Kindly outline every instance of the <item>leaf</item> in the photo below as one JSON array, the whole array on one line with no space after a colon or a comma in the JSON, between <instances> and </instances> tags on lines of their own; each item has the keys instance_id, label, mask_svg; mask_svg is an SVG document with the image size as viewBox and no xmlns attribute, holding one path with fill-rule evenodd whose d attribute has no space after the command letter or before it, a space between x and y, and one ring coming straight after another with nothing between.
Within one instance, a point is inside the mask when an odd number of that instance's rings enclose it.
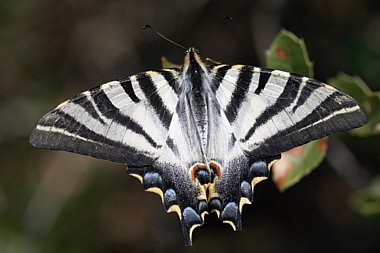
<instances>
[{"instance_id":1,"label":"leaf","mask_svg":"<svg viewBox=\"0 0 380 253\"><path fill-rule=\"evenodd\" d=\"M376 176L369 185L353 194L350 199L350 204L353 209L364 216L380 216L380 176Z\"/></svg>"},{"instance_id":2,"label":"leaf","mask_svg":"<svg viewBox=\"0 0 380 253\"><path fill-rule=\"evenodd\" d=\"M292 186L301 180L305 176L311 173L323 160L325 156L327 150L328 142L328 138L322 138L324 139L317 140L295 148L289 151L282 154L282 158L273 165L272 179L273 179L279 189L279 190L283 191Z\"/></svg>"},{"instance_id":3,"label":"leaf","mask_svg":"<svg viewBox=\"0 0 380 253\"><path fill-rule=\"evenodd\" d=\"M363 126L359 128L351 130L351 132L359 136L370 136L376 134L380 134L380 93L378 92L374 92L365 98L364 105L360 105L366 112L368 119L368 123Z\"/></svg>"},{"instance_id":4,"label":"leaf","mask_svg":"<svg viewBox=\"0 0 380 253\"><path fill-rule=\"evenodd\" d=\"M351 130L351 133L355 134L359 136L367 136L380 133L380 92L372 92L365 82L360 78L355 76L350 76L341 72L337 77L329 79L328 83L341 90L351 95L358 102L362 109L364 109L367 114L369 120L367 124L359 128Z\"/></svg>"},{"instance_id":5,"label":"leaf","mask_svg":"<svg viewBox=\"0 0 380 253\"><path fill-rule=\"evenodd\" d=\"M163 68L179 68L183 67L181 65L170 62L165 56L161 56L161 63Z\"/></svg>"},{"instance_id":6,"label":"leaf","mask_svg":"<svg viewBox=\"0 0 380 253\"><path fill-rule=\"evenodd\" d=\"M329 84L349 94L356 99L359 103L359 104L364 105L367 96L369 96L372 92L370 88L367 85L361 78L354 76L350 76L344 73L340 73L334 78L330 78L328 81Z\"/></svg>"},{"instance_id":7,"label":"leaf","mask_svg":"<svg viewBox=\"0 0 380 253\"><path fill-rule=\"evenodd\" d=\"M365 135L380 134L380 92L373 92L367 99L369 105L369 109L367 114L369 119L368 123L365 125L362 131L364 132L368 127L369 131L362 135Z\"/></svg>"},{"instance_id":8,"label":"leaf","mask_svg":"<svg viewBox=\"0 0 380 253\"><path fill-rule=\"evenodd\" d=\"M317 140L291 150L282 154L282 158L273 165L273 180L280 191L283 191L297 183L297 182L310 173L322 162L326 154L327 146L327 138L323 139ZM266 53L266 67L274 69L277 69L309 77L313 77L313 64L309 59L306 47L303 40L299 38L289 31L282 30L274 40L270 48Z\"/></svg>"},{"instance_id":9,"label":"leaf","mask_svg":"<svg viewBox=\"0 0 380 253\"><path fill-rule=\"evenodd\" d=\"M294 73L304 76L313 77L313 63L310 61L305 44L303 40L298 38L297 36L290 32L285 30L281 30L279 34L274 40L270 48L266 53L266 65L268 68L277 69Z\"/></svg>"}]
</instances>

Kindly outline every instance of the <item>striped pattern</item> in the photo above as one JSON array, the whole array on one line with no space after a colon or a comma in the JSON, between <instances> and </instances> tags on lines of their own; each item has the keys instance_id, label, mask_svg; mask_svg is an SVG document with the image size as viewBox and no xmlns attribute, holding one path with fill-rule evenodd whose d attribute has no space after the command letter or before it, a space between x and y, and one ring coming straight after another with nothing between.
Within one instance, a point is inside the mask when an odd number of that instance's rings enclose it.
<instances>
[{"instance_id":1,"label":"striped pattern","mask_svg":"<svg viewBox=\"0 0 380 253\"><path fill-rule=\"evenodd\" d=\"M159 194L167 212L176 212L181 220L186 245L191 245L193 230L204 223L204 215L214 211L224 223L231 225L234 230L241 230L242 205L252 203L255 184L268 177L271 164L284 152L294 147L331 134L363 125L367 119L355 101L349 96L318 81L281 71L241 65L220 65L209 67L204 64L194 48L190 48L186 54L183 68L148 71L107 83L84 92L61 104L40 119L30 137L30 142L37 147L64 150L127 164L129 174L140 180L146 190Z\"/></svg>"},{"instance_id":2,"label":"striped pattern","mask_svg":"<svg viewBox=\"0 0 380 253\"><path fill-rule=\"evenodd\" d=\"M131 166L143 166L151 164L159 155L160 151L165 143L168 130L178 99L176 87L177 72L172 70L162 70L158 72L152 71L110 82L80 94L70 100L63 103L39 120L35 129L30 138L31 144L44 148L65 150L127 164Z\"/></svg>"},{"instance_id":3,"label":"striped pattern","mask_svg":"<svg viewBox=\"0 0 380 253\"><path fill-rule=\"evenodd\" d=\"M234 133L246 153L256 157L269 157L316 139L338 132L361 126L366 122L366 117L353 98L327 85L315 80L281 71L235 65L229 67L224 77L218 74L218 67L213 72L213 80L220 80L216 90L217 98L227 117Z\"/></svg>"}]
</instances>

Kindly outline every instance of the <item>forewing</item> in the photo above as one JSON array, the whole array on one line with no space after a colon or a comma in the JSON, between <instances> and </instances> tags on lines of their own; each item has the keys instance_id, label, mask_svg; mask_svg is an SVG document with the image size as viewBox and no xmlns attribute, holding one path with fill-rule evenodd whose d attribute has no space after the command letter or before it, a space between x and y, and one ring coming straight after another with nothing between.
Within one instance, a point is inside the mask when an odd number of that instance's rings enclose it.
<instances>
[{"instance_id":1,"label":"forewing","mask_svg":"<svg viewBox=\"0 0 380 253\"><path fill-rule=\"evenodd\" d=\"M69 100L64 102L49 112L39 120L30 137L31 144L37 147L68 151L138 167L150 165L158 158L165 143L171 121L178 99L176 91L177 79L177 70L163 70L159 72L152 71L141 73L130 77L107 83L82 93Z\"/></svg>"},{"instance_id":2,"label":"forewing","mask_svg":"<svg viewBox=\"0 0 380 253\"><path fill-rule=\"evenodd\" d=\"M352 97L334 88L316 80L276 70L263 69L241 65L229 66L219 85L215 90L219 102L227 117L240 146L247 155L258 158L264 158L274 156L310 141L330 135L337 132L359 127L366 123L366 116ZM212 72L217 75L218 67Z\"/></svg>"}]
</instances>

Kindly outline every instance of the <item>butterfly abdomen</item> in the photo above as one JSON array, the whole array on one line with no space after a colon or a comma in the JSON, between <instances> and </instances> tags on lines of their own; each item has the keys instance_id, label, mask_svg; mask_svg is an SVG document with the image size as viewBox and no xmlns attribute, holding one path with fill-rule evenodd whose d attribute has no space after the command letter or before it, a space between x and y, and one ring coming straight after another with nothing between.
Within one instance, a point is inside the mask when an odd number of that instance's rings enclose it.
<instances>
[{"instance_id":1,"label":"butterfly abdomen","mask_svg":"<svg viewBox=\"0 0 380 253\"><path fill-rule=\"evenodd\" d=\"M199 138L200 143L203 150L206 148L208 141L208 131L209 125L208 106L207 99L208 99L210 90L207 81L207 77L209 74L207 69L202 62L197 61L193 53L189 53L189 64L186 68L183 79L185 80L184 84L185 84L186 95L189 101L189 106L191 113L192 118L194 121Z\"/></svg>"}]
</instances>

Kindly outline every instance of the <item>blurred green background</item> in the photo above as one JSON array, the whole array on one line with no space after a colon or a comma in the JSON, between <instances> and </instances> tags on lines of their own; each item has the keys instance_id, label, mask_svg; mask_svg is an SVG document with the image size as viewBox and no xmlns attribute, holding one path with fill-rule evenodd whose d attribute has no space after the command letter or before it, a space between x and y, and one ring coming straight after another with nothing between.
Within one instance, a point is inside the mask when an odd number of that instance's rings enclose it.
<instances>
[{"instance_id":1,"label":"blurred green background","mask_svg":"<svg viewBox=\"0 0 380 253\"><path fill-rule=\"evenodd\" d=\"M210 0L182 1L58 0L1 0L0 5L0 213L0 252L9 253L60 252L232 252L244 251L255 252L380 252L380 180L374 183L380 167L380 138L376 135L361 138L345 134L331 138L327 158L317 170L284 193L280 193L270 179L255 187L255 200L253 205L243 207L243 232L233 232L228 225L220 223L213 214L206 217L206 225L195 230L193 247L185 249L179 222L175 214L166 215L158 196L145 192L138 181L127 176L125 166L68 153L34 149L28 144L28 135L38 118L61 102L80 92L107 81L146 70L161 68L160 56L164 55L174 62L182 62L183 52L151 32L140 30L143 25L150 24L164 34L182 44L199 48L203 56L227 63L239 63L260 66L264 65L265 51L280 30L285 28L305 40L317 79L324 81L342 71L352 75L358 75L374 90L380 90L380 0L298 0L214 1ZM371 212L360 212L368 201L379 205ZM372 192L359 199L354 197L363 194L363 188ZM233 16L232 22L223 22L224 16Z\"/></svg>"}]
</instances>

